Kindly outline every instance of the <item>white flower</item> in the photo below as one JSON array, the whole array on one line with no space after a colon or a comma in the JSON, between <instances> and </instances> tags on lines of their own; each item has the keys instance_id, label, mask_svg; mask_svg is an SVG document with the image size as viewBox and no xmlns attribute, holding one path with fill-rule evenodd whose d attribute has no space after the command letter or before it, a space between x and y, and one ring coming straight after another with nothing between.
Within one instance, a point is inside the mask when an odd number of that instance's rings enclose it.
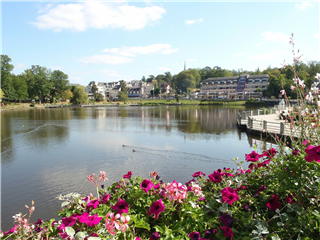
<instances>
[{"instance_id":1,"label":"white flower","mask_svg":"<svg viewBox=\"0 0 320 240\"><path fill-rule=\"evenodd\" d=\"M310 92L306 95L305 99L311 101L314 99L311 92Z\"/></svg>"},{"instance_id":2,"label":"white flower","mask_svg":"<svg viewBox=\"0 0 320 240\"><path fill-rule=\"evenodd\" d=\"M317 109L313 110L312 114L314 115L318 115L318 111L316 110Z\"/></svg>"},{"instance_id":3,"label":"white flower","mask_svg":"<svg viewBox=\"0 0 320 240\"><path fill-rule=\"evenodd\" d=\"M12 217L15 221L19 220L17 219L21 217L21 213L17 214L16 214L13 216Z\"/></svg>"},{"instance_id":4,"label":"white flower","mask_svg":"<svg viewBox=\"0 0 320 240\"><path fill-rule=\"evenodd\" d=\"M320 74L318 73L317 72L316 76L319 80L320 78Z\"/></svg>"},{"instance_id":5,"label":"white flower","mask_svg":"<svg viewBox=\"0 0 320 240\"><path fill-rule=\"evenodd\" d=\"M293 91L297 88L295 86L291 86L291 90Z\"/></svg>"},{"instance_id":6,"label":"white flower","mask_svg":"<svg viewBox=\"0 0 320 240\"><path fill-rule=\"evenodd\" d=\"M305 86L304 81L299 79L299 86L300 86L304 88Z\"/></svg>"}]
</instances>

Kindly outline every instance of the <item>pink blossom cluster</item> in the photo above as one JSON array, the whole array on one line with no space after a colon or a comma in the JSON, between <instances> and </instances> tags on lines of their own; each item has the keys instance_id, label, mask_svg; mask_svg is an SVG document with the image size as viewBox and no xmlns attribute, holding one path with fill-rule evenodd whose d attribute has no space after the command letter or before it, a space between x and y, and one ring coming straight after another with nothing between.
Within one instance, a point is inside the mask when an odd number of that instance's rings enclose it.
<instances>
[{"instance_id":1,"label":"pink blossom cluster","mask_svg":"<svg viewBox=\"0 0 320 240\"><path fill-rule=\"evenodd\" d=\"M169 198L170 201L174 201L178 200L181 204L183 202L181 201L187 197L187 188L186 186L181 184L182 183L178 183L174 180L172 183L168 183L164 185L163 190L165 190L161 192L162 196L166 198Z\"/></svg>"},{"instance_id":2,"label":"pink blossom cluster","mask_svg":"<svg viewBox=\"0 0 320 240\"><path fill-rule=\"evenodd\" d=\"M98 176L100 177L95 176L94 178L95 173L92 174L88 177L87 178L88 181L92 183L97 187L98 187L103 179L104 183L107 180L109 180L105 177L106 173L105 171L100 171L101 175Z\"/></svg>"},{"instance_id":3,"label":"pink blossom cluster","mask_svg":"<svg viewBox=\"0 0 320 240\"><path fill-rule=\"evenodd\" d=\"M111 235L115 235L117 231L121 231L124 232L129 229L128 222L129 224L130 218L128 215L126 216L119 214L115 214L111 212L108 212L106 216L106 219L105 226L108 231Z\"/></svg>"}]
</instances>

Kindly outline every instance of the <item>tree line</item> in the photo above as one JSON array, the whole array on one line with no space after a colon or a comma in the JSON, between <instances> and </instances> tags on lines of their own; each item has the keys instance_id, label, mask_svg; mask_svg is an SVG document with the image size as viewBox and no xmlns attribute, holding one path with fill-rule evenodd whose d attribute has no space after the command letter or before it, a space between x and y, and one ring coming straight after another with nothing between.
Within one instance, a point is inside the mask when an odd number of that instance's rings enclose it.
<instances>
[{"instance_id":1,"label":"tree line","mask_svg":"<svg viewBox=\"0 0 320 240\"><path fill-rule=\"evenodd\" d=\"M178 94L183 93L189 93L196 88L201 88L200 82L209 78L220 77L226 77L239 76L243 74L254 75L269 74L268 87L264 92L263 90L264 96L271 97L278 97L280 90L285 89L288 97L296 98L296 91L290 90L293 83L294 74L292 70L292 66L289 65L285 68L271 68L270 66L266 69L262 71L258 68L254 71L249 71L241 69L235 70L221 69L223 68L216 66L212 68L208 66L203 68L193 69L189 68L188 70L182 71L172 76L170 72L166 72L157 76L151 75L147 78L144 75L141 80L147 82L153 82L158 89L164 81L169 83L175 90ZM312 84L314 81L316 74L320 72L320 62L314 61L310 61L306 63L302 62L297 63L296 68L299 78L305 81L306 88L310 89Z\"/></svg>"},{"instance_id":2,"label":"tree line","mask_svg":"<svg viewBox=\"0 0 320 240\"><path fill-rule=\"evenodd\" d=\"M68 75L60 70L51 71L45 67L37 65L32 65L30 69L26 69L23 73L16 75L12 73L14 67L11 63L11 58L6 55L1 55L1 98L4 98L21 102L27 100L38 99L39 103L44 102L49 99L51 103L58 99L62 98L71 100L71 102L78 103L87 99L89 97L85 95L84 88L69 85Z\"/></svg>"},{"instance_id":3,"label":"tree line","mask_svg":"<svg viewBox=\"0 0 320 240\"><path fill-rule=\"evenodd\" d=\"M87 101L88 97L82 86L69 86L68 75L59 70L52 71L42 66L36 65L32 65L30 69L26 69L23 73L16 75L12 73L14 66L10 64L11 60L7 55L1 55L1 98L6 98L10 100L24 101L28 99L33 99L38 98L40 103L49 98L51 103L60 98L69 99L74 103L78 104ZM201 87L201 81L214 77L227 77L238 76L243 74L256 75L269 74L268 87L264 92L264 96L271 97L278 97L281 89L285 88L288 97L296 98L296 92L291 90L293 83L294 74L291 69L292 65L285 68L273 68L269 67L262 71L258 68L254 71L249 71L241 69L235 70L222 69L221 67L215 66L212 68L208 66L203 68L191 68L173 75L168 71L163 74L155 75L149 75L148 77L142 76L141 81L153 83L155 87L154 94L157 95L161 92L161 86L164 84L170 84L177 94L185 93L189 93L195 89ZM296 68L299 78L305 81L306 88L310 89L315 78L316 74L320 72L320 62L314 61L310 61L306 63L302 62L297 63ZM95 91L95 99L99 99L103 96ZM90 82L93 90L97 90L95 82Z\"/></svg>"}]
</instances>

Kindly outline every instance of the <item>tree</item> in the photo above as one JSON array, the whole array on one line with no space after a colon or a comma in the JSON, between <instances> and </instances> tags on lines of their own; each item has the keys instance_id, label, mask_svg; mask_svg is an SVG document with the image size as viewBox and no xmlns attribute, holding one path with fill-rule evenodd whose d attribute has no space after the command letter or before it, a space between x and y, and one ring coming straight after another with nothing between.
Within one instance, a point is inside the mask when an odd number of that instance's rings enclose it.
<instances>
[{"instance_id":1,"label":"tree","mask_svg":"<svg viewBox=\"0 0 320 240\"><path fill-rule=\"evenodd\" d=\"M13 75L12 78L13 85L16 93L16 98L20 103L23 99L24 100L28 99L28 86L23 76L22 75L18 75L18 76Z\"/></svg>"},{"instance_id":2,"label":"tree","mask_svg":"<svg viewBox=\"0 0 320 240\"><path fill-rule=\"evenodd\" d=\"M53 83L50 80L51 75L51 71L46 68L47 67L42 67L38 65L32 65L31 69L27 69L23 74L24 79L25 78L27 83L29 87L28 90L29 98L33 99L33 98L37 97L39 98L39 102L41 105L41 101L46 97L50 95L50 91L51 91L53 87Z\"/></svg>"},{"instance_id":3,"label":"tree","mask_svg":"<svg viewBox=\"0 0 320 240\"><path fill-rule=\"evenodd\" d=\"M4 99L4 93L0 87L0 97L1 101L3 97Z\"/></svg>"},{"instance_id":4,"label":"tree","mask_svg":"<svg viewBox=\"0 0 320 240\"><path fill-rule=\"evenodd\" d=\"M50 92L50 102L52 103L54 97L59 96L61 97L62 92L66 90L67 89L68 79L68 75L59 70L54 70L51 75L50 80L51 83L53 87L52 88Z\"/></svg>"},{"instance_id":5,"label":"tree","mask_svg":"<svg viewBox=\"0 0 320 240\"><path fill-rule=\"evenodd\" d=\"M64 90L61 94L61 98L67 99L71 99L73 96L73 94L70 89L66 89L68 90Z\"/></svg>"},{"instance_id":6,"label":"tree","mask_svg":"<svg viewBox=\"0 0 320 240\"><path fill-rule=\"evenodd\" d=\"M16 95L12 80L12 76L11 71L12 71L14 67L11 63L10 65L11 59L6 55L1 55L1 87L6 97L12 100L16 98Z\"/></svg>"},{"instance_id":7,"label":"tree","mask_svg":"<svg viewBox=\"0 0 320 240\"><path fill-rule=\"evenodd\" d=\"M100 101L99 102L104 100L104 98L102 94L100 93L98 93L97 96L96 101Z\"/></svg>"},{"instance_id":8,"label":"tree","mask_svg":"<svg viewBox=\"0 0 320 240\"><path fill-rule=\"evenodd\" d=\"M121 89L119 93L118 92L118 97L120 100L121 101L126 102L128 100L127 89L126 85L125 85L124 81L121 81L120 83L120 87Z\"/></svg>"},{"instance_id":9,"label":"tree","mask_svg":"<svg viewBox=\"0 0 320 240\"><path fill-rule=\"evenodd\" d=\"M87 103L88 99L88 95L85 91L85 88L81 86L76 86L73 93L73 98L72 96L71 102L74 104L78 104Z\"/></svg>"}]
</instances>

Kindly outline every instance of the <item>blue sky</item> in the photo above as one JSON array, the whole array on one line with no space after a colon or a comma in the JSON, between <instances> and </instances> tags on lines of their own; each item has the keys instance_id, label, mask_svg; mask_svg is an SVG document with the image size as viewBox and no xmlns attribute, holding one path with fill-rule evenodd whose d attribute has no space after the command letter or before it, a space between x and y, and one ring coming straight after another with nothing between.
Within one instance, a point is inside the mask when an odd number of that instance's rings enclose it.
<instances>
[{"instance_id":1,"label":"blue sky","mask_svg":"<svg viewBox=\"0 0 320 240\"><path fill-rule=\"evenodd\" d=\"M86 85L91 81L102 82L109 82L123 79L127 81L140 79L144 76L162 74L169 70L173 76L183 70L185 60L188 68L220 67L231 70L240 68L253 71L258 67L262 70L268 67L280 67L284 60L288 63L292 63L292 49L289 43L289 37L293 32L296 49L303 55L303 61L319 60L319 2L271 2L247 1L219 2L215 1L193 2L166 2L158 1L126 2L94 1L26 2L1 1L1 54L6 54L12 59L12 63L15 67L12 73L19 74L33 65L39 65L54 70L60 70L69 75L70 82Z\"/></svg>"}]
</instances>

